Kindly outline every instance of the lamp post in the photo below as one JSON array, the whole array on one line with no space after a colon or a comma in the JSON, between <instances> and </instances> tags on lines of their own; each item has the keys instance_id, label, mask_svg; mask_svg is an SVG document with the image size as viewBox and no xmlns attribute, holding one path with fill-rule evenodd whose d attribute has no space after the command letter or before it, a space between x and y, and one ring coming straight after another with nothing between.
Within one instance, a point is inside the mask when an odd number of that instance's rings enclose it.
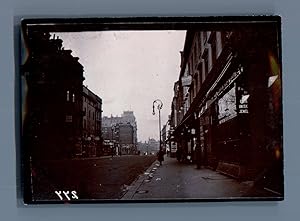
<instances>
[{"instance_id":1,"label":"lamp post","mask_svg":"<svg viewBox=\"0 0 300 221\"><path fill-rule=\"evenodd\" d=\"M112 146L111 144L111 156L113 159L114 151L114 144L115 146L114 137L115 127L114 124L111 128L112 132L111 137L112 140L111 141Z\"/></svg>"},{"instance_id":2,"label":"lamp post","mask_svg":"<svg viewBox=\"0 0 300 221\"><path fill-rule=\"evenodd\" d=\"M159 115L159 150L162 151L161 142L161 117L160 112L163 106L163 104L161 100L159 99L157 99L153 101L153 113L151 114L155 115L155 105L157 105L157 107Z\"/></svg>"}]
</instances>

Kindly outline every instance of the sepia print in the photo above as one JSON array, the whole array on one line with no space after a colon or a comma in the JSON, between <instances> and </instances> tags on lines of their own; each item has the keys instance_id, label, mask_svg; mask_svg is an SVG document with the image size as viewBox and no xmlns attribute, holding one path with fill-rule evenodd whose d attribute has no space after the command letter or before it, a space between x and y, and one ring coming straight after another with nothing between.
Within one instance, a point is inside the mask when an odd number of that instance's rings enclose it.
<instances>
[{"instance_id":1,"label":"sepia print","mask_svg":"<svg viewBox=\"0 0 300 221\"><path fill-rule=\"evenodd\" d=\"M21 40L22 53L20 75L22 98L22 162L25 203L170 202L175 201L242 200L284 200L283 160L281 42L280 16L254 16L250 17L198 17L51 19L24 19L22 23Z\"/></svg>"}]
</instances>

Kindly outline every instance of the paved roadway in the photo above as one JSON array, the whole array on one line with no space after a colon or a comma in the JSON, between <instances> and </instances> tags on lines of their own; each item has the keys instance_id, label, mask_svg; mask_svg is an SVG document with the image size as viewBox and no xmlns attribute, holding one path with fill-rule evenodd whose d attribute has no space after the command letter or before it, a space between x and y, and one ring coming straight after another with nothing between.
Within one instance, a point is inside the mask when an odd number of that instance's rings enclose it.
<instances>
[{"instance_id":1,"label":"paved roadway","mask_svg":"<svg viewBox=\"0 0 300 221\"><path fill-rule=\"evenodd\" d=\"M114 156L113 158L109 157L95 158L91 159L57 160L44 162L40 162L38 166L34 169L33 186L34 198L37 200L60 200L54 191L76 191L79 199L120 199L125 192L126 186L133 182L139 174L141 174L155 161L156 157L154 156L128 156L124 155L120 157Z\"/></svg>"},{"instance_id":2,"label":"paved roadway","mask_svg":"<svg viewBox=\"0 0 300 221\"><path fill-rule=\"evenodd\" d=\"M206 200L213 199L239 199L247 197L263 197L274 196L266 192L267 191L259 192L253 189L253 182L240 182L227 176L223 175L212 170L203 168L199 170L195 168L195 165L190 165L178 163L176 159L165 157L165 161L161 167L157 161L152 164L149 169L129 186L127 192L122 199L127 200L133 199L134 200L141 200L145 199L150 200L159 200L163 199L170 200L177 199L175 200L184 199L202 199Z\"/></svg>"}]
</instances>

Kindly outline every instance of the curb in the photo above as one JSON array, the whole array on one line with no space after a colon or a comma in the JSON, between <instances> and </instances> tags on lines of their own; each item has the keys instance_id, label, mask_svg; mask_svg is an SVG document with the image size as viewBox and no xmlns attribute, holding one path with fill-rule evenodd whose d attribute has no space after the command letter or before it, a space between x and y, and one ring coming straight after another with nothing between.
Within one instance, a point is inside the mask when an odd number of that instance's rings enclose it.
<instances>
[{"instance_id":1,"label":"curb","mask_svg":"<svg viewBox=\"0 0 300 221\"><path fill-rule=\"evenodd\" d=\"M128 189L126 193L122 196L121 200L128 200L132 199L140 187L144 182L148 177L149 179L149 174L152 174L151 171L154 167L158 167L160 166L158 160L155 160L144 173L140 175L127 187Z\"/></svg>"}]
</instances>

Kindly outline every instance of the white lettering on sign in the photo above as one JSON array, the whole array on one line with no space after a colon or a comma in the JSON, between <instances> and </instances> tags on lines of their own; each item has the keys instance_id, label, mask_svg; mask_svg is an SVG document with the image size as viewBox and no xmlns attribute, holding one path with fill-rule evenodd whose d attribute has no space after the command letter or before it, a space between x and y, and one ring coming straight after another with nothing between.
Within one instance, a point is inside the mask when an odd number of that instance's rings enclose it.
<instances>
[{"instance_id":1,"label":"white lettering on sign","mask_svg":"<svg viewBox=\"0 0 300 221\"><path fill-rule=\"evenodd\" d=\"M65 197L68 201L69 201L73 199L76 200L80 199L79 198L77 195L77 192L73 190L74 191L69 192L71 191L55 191L55 193L59 198L60 200L64 200Z\"/></svg>"},{"instance_id":2,"label":"white lettering on sign","mask_svg":"<svg viewBox=\"0 0 300 221\"><path fill-rule=\"evenodd\" d=\"M246 104L242 104L244 105L239 105L239 108L243 109L244 108L248 108L248 105Z\"/></svg>"},{"instance_id":3,"label":"white lettering on sign","mask_svg":"<svg viewBox=\"0 0 300 221\"><path fill-rule=\"evenodd\" d=\"M242 113L248 113L248 109L243 109L238 112Z\"/></svg>"}]
</instances>

